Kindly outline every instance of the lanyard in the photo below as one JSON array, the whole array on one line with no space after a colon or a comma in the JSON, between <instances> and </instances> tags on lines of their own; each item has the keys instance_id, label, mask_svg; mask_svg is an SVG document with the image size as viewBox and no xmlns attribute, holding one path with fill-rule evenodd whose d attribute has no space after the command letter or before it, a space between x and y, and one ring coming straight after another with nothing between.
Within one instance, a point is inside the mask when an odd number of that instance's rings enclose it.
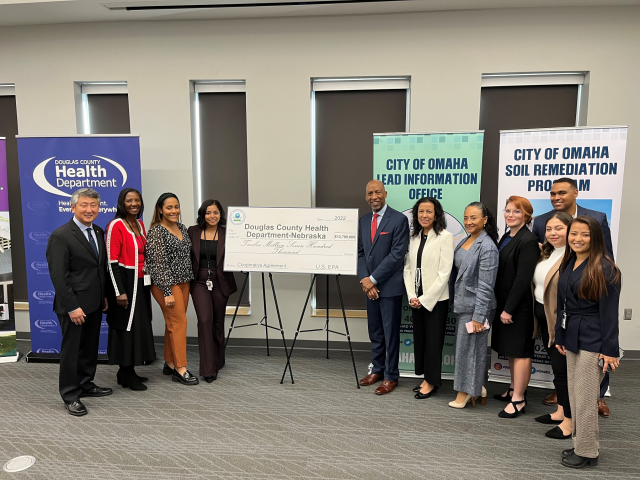
<instances>
[{"instance_id":1,"label":"lanyard","mask_svg":"<svg viewBox=\"0 0 640 480\"><path fill-rule=\"evenodd\" d=\"M206 230L205 228L204 234L205 248L205 252L207 260L208 278L209 279L211 273L210 266L210 259L209 244L207 243L206 234ZM218 235L218 231L216 228L216 231L212 240L210 241L213 246L213 242L217 239Z\"/></svg>"},{"instance_id":2,"label":"lanyard","mask_svg":"<svg viewBox=\"0 0 640 480\"><path fill-rule=\"evenodd\" d=\"M571 276L573 272L573 269L571 269L568 274L567 279L564 290L564 302L562 316L562 323L561 325L563 329L566 329L567 319L567 297L569 286L571 282ZM575 261L573 267L575 268Z\"/></svg>"}]
</instances>

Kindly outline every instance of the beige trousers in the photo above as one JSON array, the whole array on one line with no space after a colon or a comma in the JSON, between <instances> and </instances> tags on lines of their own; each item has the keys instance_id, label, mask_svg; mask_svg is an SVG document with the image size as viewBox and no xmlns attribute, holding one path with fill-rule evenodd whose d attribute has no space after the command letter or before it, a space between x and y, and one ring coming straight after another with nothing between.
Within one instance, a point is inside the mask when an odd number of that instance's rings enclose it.
<instances>
[{"instance_id":1,"label":"beige trousers","mask_svg":"<svg viewBox=\"0 0 640 480\"><path fill-rule=\"evenodd\" d=\"M573 430L572 434L575 453L580 456L590 458L598 458L599 452L598 401L600 394L600 385L604 376L602 368L598 366L599 354L581 350L577 354L567 351L566 353L568 373L568 383L569 397L573 421Z\"/></svg>"}]
</instances>

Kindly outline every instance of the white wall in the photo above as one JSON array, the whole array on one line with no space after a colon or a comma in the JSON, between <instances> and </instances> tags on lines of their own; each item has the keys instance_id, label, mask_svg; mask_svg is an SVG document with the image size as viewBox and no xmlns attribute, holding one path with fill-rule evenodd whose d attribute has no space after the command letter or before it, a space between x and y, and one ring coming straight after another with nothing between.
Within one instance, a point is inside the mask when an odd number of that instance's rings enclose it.
<instances>
[{"instance_id":1,"label":"white wall","mask_svg":"<svg viewBox=\"0 0 640 480\"><path fill-rule=\"evenodd\" d=\"M636 250L640 222L630 220L640 200L640 190L632 182L640 177L640 87L640 8L525 9L428 13L424 14L208 21L81 24L0 28L0 82L15 83L20 135L76 134L73 81L124 80L128 82L132 132L141 134L143 188L148 205L163 191L172 190L180 196L184 212L194 212L193 198L189 79L247 79L247 106L250 204L257 206L310 206L310 76L353 76L412 75L411 130L419 131L478 129L481 74L493 72L590 71L588 125L629 124L626 175L618 260L625 276L621 307L634 308L635 320L621 322L621 346L628 349L640 349L640 278ZM275 275L287 336L293 336L310 278L304 275ZM366 320L353 319L350 324L354 341L367 341ZM263 337L263 328L252 327L237 331L237 335ZM261 309L260 284L253 282L254 311ZM156 334L161 334L164 322L156 307L154 325ZM191 311L189 335L196 336L195 317ZM322 319L306 320L306 327L322 325ZM187 213L186 224L194 218Z\"/></svg>"}]
</instances>

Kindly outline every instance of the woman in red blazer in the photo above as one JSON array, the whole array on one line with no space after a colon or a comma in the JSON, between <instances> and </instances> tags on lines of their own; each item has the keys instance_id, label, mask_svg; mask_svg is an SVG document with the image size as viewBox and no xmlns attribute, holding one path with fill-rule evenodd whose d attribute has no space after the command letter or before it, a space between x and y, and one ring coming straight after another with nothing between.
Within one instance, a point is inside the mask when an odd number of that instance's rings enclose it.
<instances>
[{"instance_id":1,"label":"woman in red blazer","mask_svg":"<svg viewBox=\"0 0 640 480\"><path fill-rule=\"evenodd\" d=\"M136 374L134 367L149 363L156 358L151 319L150 287L144 281L146 241L146 231L141 219L144 207L140 192L132 188L124 188L119 195L115 217L108 225L106 231L106 243L109 266L109 273L107 285L107 295L110 307L107 312L107 322L109 326L108 344L107 348L109 364L116 364L120 366L117 376L117 383L132 390L146 390L144 383L147 379Z\"/></svg>"},{"instance_id":2,"label":"woman in red blazer","mask_svg":"<svg viewBox=\"0 0 640 480\"><path fill-rule=\"evenodd\" d=\"M192 244L191 256L194 276L195 279L191 282L191 293L197 317L200 361L200 374L209 383L216 380L218 372L225 364L224 341L225 312L229 296L238 290L233 273L223 271L223 263L225 251L225 233L226 215L219 200L204 200L198 211L197 225L189 227L188 231Z\"/></svg>"}]
</instances>

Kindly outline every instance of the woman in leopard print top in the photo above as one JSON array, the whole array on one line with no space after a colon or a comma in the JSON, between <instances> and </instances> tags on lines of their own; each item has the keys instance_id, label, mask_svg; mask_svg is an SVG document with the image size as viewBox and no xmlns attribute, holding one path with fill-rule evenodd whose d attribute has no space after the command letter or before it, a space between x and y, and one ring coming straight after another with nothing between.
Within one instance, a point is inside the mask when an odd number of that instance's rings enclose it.
<instances>
[{"instance_id":1,"label":"woman in leopard print top","mask_svg":"<svg viewBox=\"0 0 640 480\"><path fill-rule=\"evenodd\" d=\"M147 253L146 264L152 280L151 293L161 307L166 324L165 333L164 365L163 374L172 375L172 380L187 385L194 385L200 382L187 369L186 344L187 318L186 314L189 298L190 282L193 278L193 274L190 255L191 243L186 227L180 222L180 207L177 195L170 193L163 193L157 201L151 226L147 236Z\"/></svg>"}]
</instances>

